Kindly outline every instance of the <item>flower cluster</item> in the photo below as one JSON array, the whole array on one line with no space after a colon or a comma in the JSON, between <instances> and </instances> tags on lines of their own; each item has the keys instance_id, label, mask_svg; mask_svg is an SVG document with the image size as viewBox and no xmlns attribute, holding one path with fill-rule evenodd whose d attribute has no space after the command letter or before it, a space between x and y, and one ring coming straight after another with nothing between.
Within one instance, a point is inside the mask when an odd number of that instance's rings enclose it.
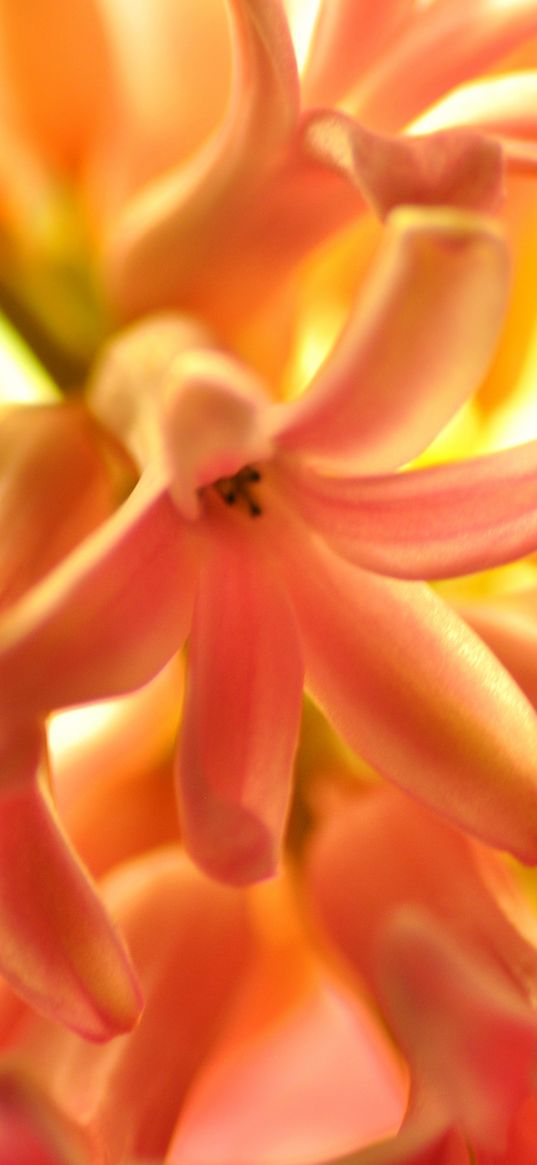
<instances>
[{"instance_id":1,"label":"flower cluster","mask_svg":"<svg viewBox=\"0 0 537 1165\"><path fill-rule=\"evenodd\" d=\"M536 639L537 437L531 427L537 196L537 2L527 0L32 0L31 6L0 0L0 969L0 1165L534 1165L537 1140L537 925L531 865L537 863L537 696Z\"/></svg>"}]
</instances>

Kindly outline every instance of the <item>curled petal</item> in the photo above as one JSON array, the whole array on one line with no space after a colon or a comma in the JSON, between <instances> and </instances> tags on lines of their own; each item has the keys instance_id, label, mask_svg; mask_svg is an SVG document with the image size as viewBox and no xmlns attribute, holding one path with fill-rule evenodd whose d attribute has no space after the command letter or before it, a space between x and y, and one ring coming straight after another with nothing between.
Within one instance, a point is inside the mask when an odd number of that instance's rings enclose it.
<instances>
[{"instance_id":1,"label":"curled petal","mask_svg":"<svg viewBox=\"0 0 537 1165\"><path fill-rule=\"evenodd\" d=\"M149 680L182 645L188 629L192 601L193 569L187 531L166 492L142 479L123 506L100 528L6 614L0 625L0 673L3 710L16 716L46 712L68 705L102 698L132 689Z\"/></svg>"},{"instance_id":2,"label":"curled petal","mask_svg":"<svg viewBox=\"0 0 537 1165\"><path fill-rule=\"evenodd\" d=\"M209 292L216 266L232 269L237 260L236 236L256 185L295 129L298 110L298 77L288 27L279 0L229 0L234 50L234 75L229 109L220 129L190 163L154 184L128 205L112 234L109 256L109 270L112 293L125 318L165 306L202 303Z\"/></svg>"},{"instance_id":3,"label":"curled petal","mask_svg":"<svg viewBox=\"0 0 537 1165\"><path fill-rule=\"evenodd\" d=\"M499 847L509 849L524 860L534 861L537 854L537 721L533 711L507 673L464 624L426 585L392 580L350 566L309 537L289 527L281 547L291 594L299 617L309 687L347 741L380 772L461 827Z\"/></svg>"},{"instance_id":4,"label":"curled petal","mask_svg":"<svg viewBox=\"0 0 537 1165\"><path fill-rule=\"evenodd\" d=\"M269 876L275 871L289 797L291 771L300 720L303 670L294 615L263 551L263 545L233 521L225 522L213 515L213 537L202 567L194 611L189 660L189 673L181 737L180 788L185 841L194 858L212 875L237 884Z\"/></svg>"},{"instance_id":5,"label":"curled petal","mask_svg":"<svg viewBox=\"0 0 537 1165\"><path fill-rule=\"evenodd\" d=\"M479 384L491 360L505 309L509 279L507 251L493 225L481 217L456 212L401 209L391 214L382 251L364 293L356 303L343 336L305 394L294 403L274 406L273 423L279 446L331 461L352 457L356 472L379 472L404 463L421 452Z\"/></svg>"},{"instance_id":6,"label":"curled petal","mask_svg":"<svg viewBox=\"0 0 537 1165\"><path fill-rule=\"evenodd\" d=\"M537 549L537 441L473 460L382 477L349 478L324 476L306 470L297 482L296 495L311 523L339 554L360 566L392 576L419 579L445 578L501 565Z\"/></svg>"},{"instance_id":7,"label":"curled petal","mask_svg":"<svg viewBox=\"0 0 537 1165\"><path fill-rule=\"evenodd\" d=\"M359 190L365 199L383 219L397 205L407 204L444 205L473 210L490 210L495 208L502 194L503 176L503 154L498 143L475 132L455 129L413 137L392 137L378 134L366 129L357 122L336 112L320 112L307 118L302 130L302 148L306 155L332 168Z\"/></svg>"},{"instance_id":8,"label":"curled petal","mask_svg":"<svg viewBox=\"0 0 537 1165\"><path fill-rule=\"evenodd\" d=\"M139 1015L141 1003L138 986L128 956L87 875L77 859L59 823L50 796L41 734L30 725L24 726L3 746L0 797L0 961L1 971L13 988L37 1009L93 1040L103 1040L131 1028Z\"/></svg>"},{"instance_id":9,"label":"curled petal","mask_svg":"<svg viewBox=\"0 0 537 1165\"><path fill-rule=\"evenodd\" d=\"M346 101L353 114L369 126L386 131L393 131L405 125L422 110L449 90L485 70L515 49L527 39L537 34L537 12L533 0L512 0L508 3L492 3L488 0L475 0L470 7L465 0L440 0L427 6L415 5L413 17L369 71L361 77L354 91Z\"/></svg>"},{"instance_id":10,"label":"curled petal","mask_svg":"<svg viewBox=\"0 0 537 1165\"><path fill-rule=\"evenodd\" d=\"M110 515L121 495L121 490L132 485L132 470L124 457L84 411L75 406L23 406L4 409L0 416L0 463L2 467L0 499L0 604L4 606L12 602L53 567L86 535ZM66 499L66 483L70 494Z\"/></svg>"}]
</instances>

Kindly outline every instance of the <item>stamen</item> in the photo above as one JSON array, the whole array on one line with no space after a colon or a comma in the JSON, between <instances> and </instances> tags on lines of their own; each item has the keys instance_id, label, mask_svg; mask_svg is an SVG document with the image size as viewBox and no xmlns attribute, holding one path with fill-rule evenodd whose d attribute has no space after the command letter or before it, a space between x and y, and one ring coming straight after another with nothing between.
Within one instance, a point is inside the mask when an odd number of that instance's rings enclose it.
<instances>
[{"instance_id":1,"label":"stamen","mask_svg":"<svg viewBox=\"0 0 537 1165\"><path fill-rule=\"evenodd\" d=\"M242 504L247 510L251 517L259 517L262 513L262 509L251 493L251 486L261 482L261 473L254 467L246 466L232 477L219 479L213 483L213 487L226 505Z\"/></svg>"}]
</instances>

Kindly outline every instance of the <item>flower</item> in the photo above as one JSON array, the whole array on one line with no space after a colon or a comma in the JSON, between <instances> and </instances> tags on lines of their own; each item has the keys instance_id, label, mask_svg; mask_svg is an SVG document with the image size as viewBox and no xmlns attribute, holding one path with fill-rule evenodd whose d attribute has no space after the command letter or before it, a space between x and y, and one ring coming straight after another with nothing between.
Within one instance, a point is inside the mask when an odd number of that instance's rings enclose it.
<instances>
[{"instance_id":1,"label":"flower","mask_svg":"<svg viewBox=\"0 0 537 1165\"><path fill-rule=\"evenodd\" d=\"M226 354L210 346L197 325L172 318L147 322L113 343L94 378L92 405L146 467L132 495L106 524L5 615L0 628L0 665L5 723L12 725L6 755L36 717L62 706L112 695L147 682L190 635L188 679L178 764L185 839L194 858L213 875L238 884L269 875L275 870L289 796L289 777L298 733L304 668L308 685L352 746L381 771L458 823L528 859L535 853L533 752L535 741L534 714L498 663L425 585L404 580L459 572L518 555L535 545L535 445L464 465L394 476L367 476L415 455L475 384L490 359L505 299L506 259L499 238L484 220L452 214L396 214L376 274L339 345L307 393L293 404L272 404L257 379ZM352 458L366 476L333 476L333 465ZM398 535L400 504L406 505L405 543ZM431 328L442 334L447 351L431 346ZM384 340L389 333L399 357L393 362Z\"/></svg>"},{"instance_id":2,"label":"flower","mask_svg":"<svg viewBox=\"0 0 537 1165\"><path fill-rule=\"evenodd\" d=\"M375 1151L358 1152L345 1160L350 1165L448 1161L458 1145L461 1161L469 1160L466 1146L470 1144L477 1163L525 1161L522 1135L535 1101L533 1073L537 1048L537 1021L534 1004L537 967L534 918L499 855L470 840L394 789L380 783L359 796L347 792L311 833L302 872L303 898L315 918L320 939L338 951L354 974L360 991L365 980L411 1064L410 1102L400 1135Z\"/></svg>"}]
</instances>

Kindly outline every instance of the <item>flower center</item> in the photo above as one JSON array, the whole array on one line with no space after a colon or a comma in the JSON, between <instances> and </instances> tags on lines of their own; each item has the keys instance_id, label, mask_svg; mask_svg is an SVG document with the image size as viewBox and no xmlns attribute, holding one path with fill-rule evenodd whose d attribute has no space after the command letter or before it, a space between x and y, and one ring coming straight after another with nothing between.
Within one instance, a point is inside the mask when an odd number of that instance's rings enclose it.
<instances>
[{"instance_id":1,"label":"flower center","mask_svg":"<svg viewBox=\"0 0 537 1165\"><path fill-rule=\"evenodd\" d=\"M246 509L251 517L257 517L262 514L262 510L252 493L252 487L261 481L261 473L254 467L246 466L230 477L221 477L212 483L212 487L227 506L238 505Z\"/></svg>"}]
</instances>

